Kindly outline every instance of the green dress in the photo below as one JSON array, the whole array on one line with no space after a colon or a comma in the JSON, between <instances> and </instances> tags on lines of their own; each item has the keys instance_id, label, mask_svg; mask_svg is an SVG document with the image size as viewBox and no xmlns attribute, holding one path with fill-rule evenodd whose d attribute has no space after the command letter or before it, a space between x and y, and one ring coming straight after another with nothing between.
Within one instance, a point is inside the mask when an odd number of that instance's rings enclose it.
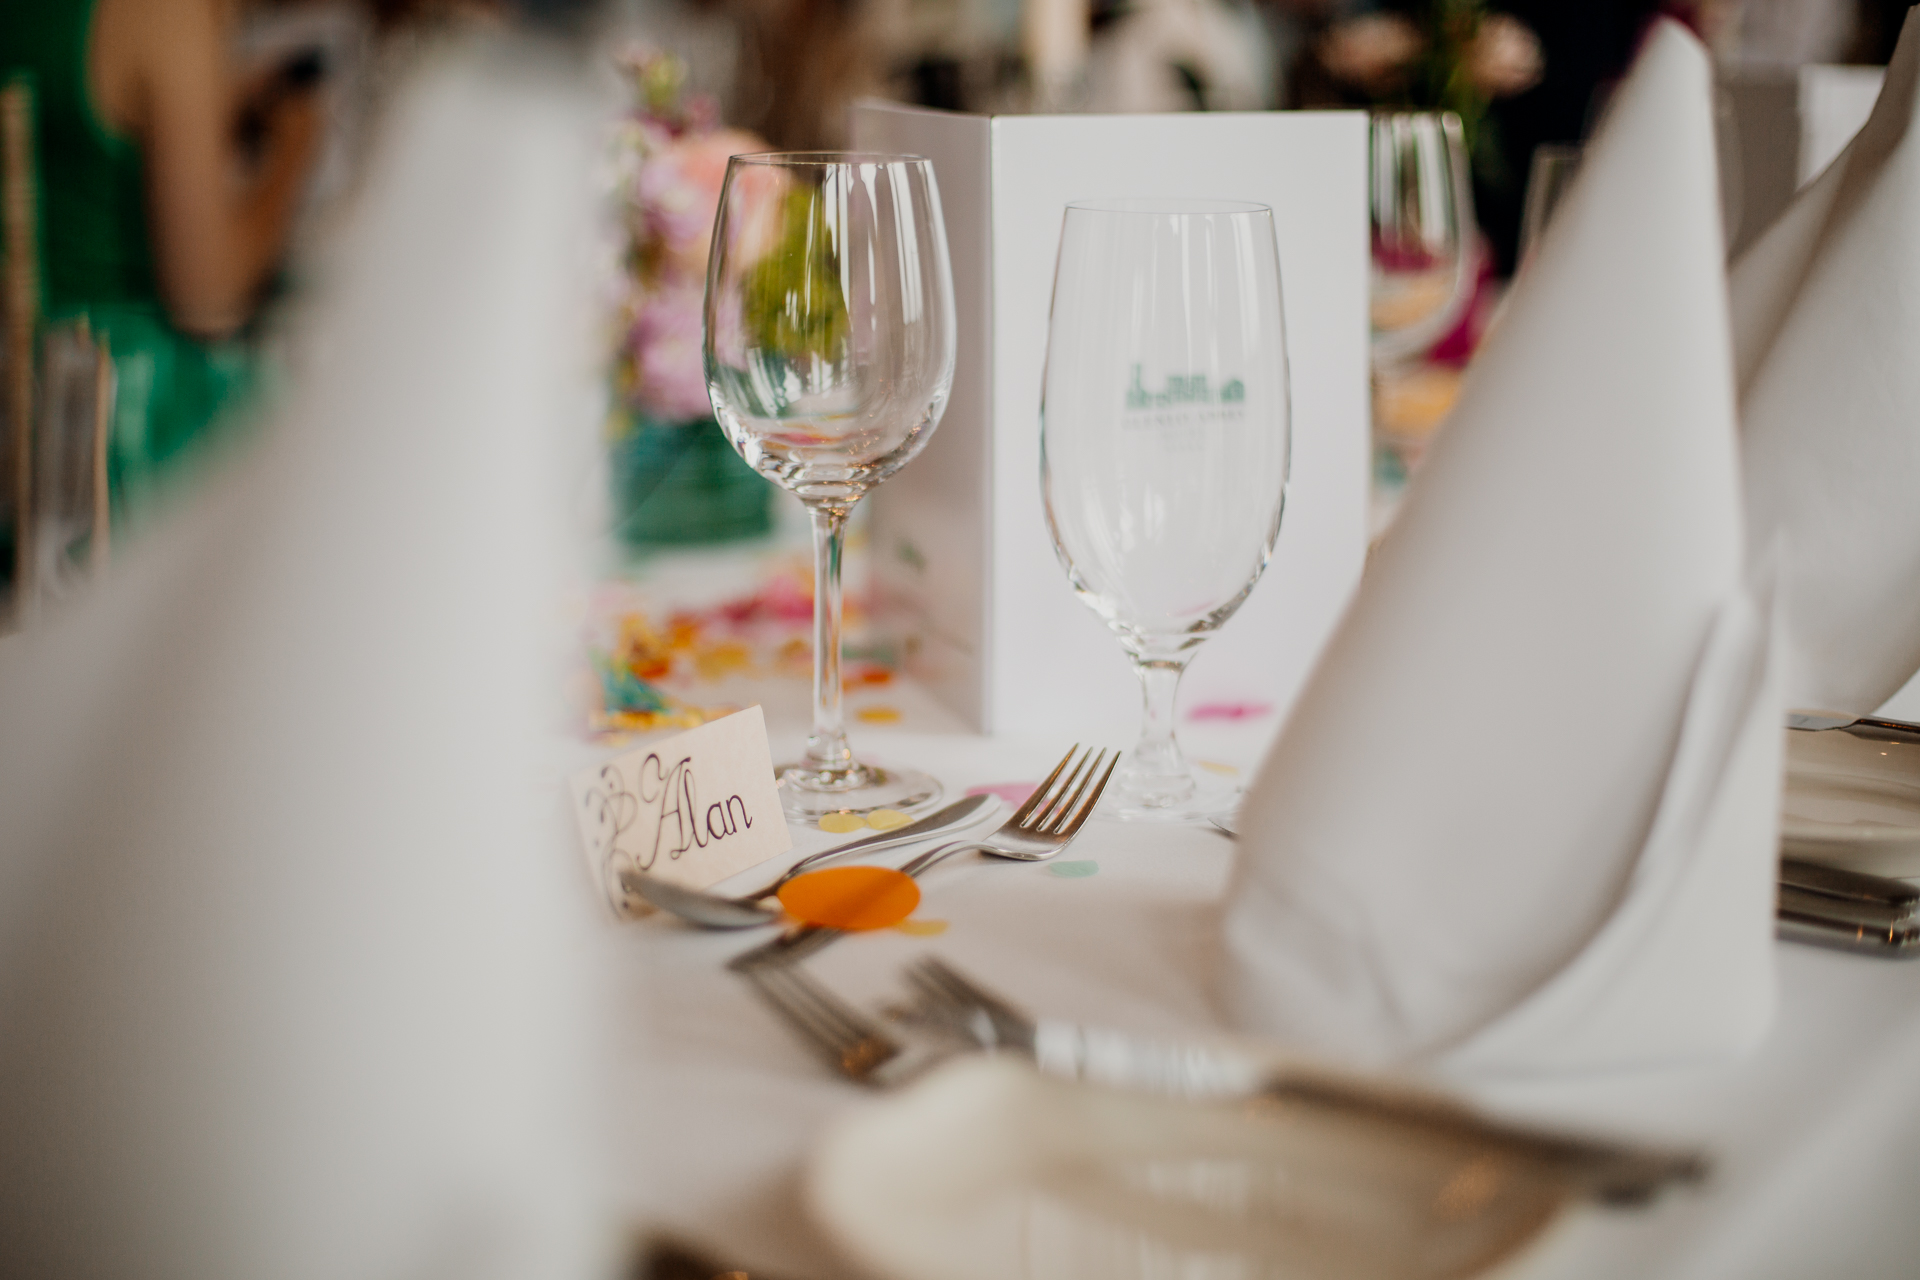
<instances>
[{"instance_id":1,"label":"green dress","mask_svg":"<svg viewBox=\"0 0 1920 1280\"><path fill-rule=\"evenodd\" d=\"M109 130L94 110L87 83L87 47L95 0L0 0L0 78L25 77L33 87L42 256L42 309L49 323L85 317L95 332L107 335L118 378L108 464L116 518L146 494L234 408L251 381L252 359L244 342L201 342L173 328L160 301L149 234L142 155L136 143Z\"/></svg>"}]
</instances>

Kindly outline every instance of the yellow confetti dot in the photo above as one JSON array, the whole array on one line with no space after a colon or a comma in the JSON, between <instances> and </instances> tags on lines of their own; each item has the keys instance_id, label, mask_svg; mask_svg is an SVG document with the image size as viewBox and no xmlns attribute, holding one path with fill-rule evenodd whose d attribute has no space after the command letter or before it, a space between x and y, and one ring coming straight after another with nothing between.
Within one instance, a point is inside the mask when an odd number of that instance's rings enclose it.
<instances>
[{"instance_id":1,"label":"yellow confetti dot","mask_svg":"<svg viewBox=\"0 0 1920 1280\"><path fill-rule=\"evenodd\" d=\"M856 713L857 718L865 723L884 724L896 723L902 718L900 713L895 707L880 705L860 708Z\"/></svg>"},{"instance_id":2,"label":"yellow confetti dot","mask_svg":"<svg viewBox=\"0 0 1920 1280\"><path fill-rule=\"evenodd\" d=\"M868 814L866 819L868 826L875 830L882 831L892 830L907 825L913 821L911 815L897 810L889 809L879 809Z\"/></svg>"},{"instance_id":3,"label":"yellow confetti dot","mask_svg":"<svg viewBox=\"0 0 1920 1280\"><path fill-rule=\"evenodd\" d=\"M827 813L819 819L817 824L820 830L836 834L842 834L864 829L867 824L864 818L850 812Z\"/></svg>"},{"instance_id":4,"label":"yellow confetti dot","mask_svg":"<svg viewBox=\"0 0 1920 1280\"><path fill-rule=\"evenodd\" d=\"M721 641L696 652L695 660L696 669L703 679L719 680L735 672L748 670L751 666L751 653L747 646L737 641Z\"/></svg>"},{"instance_id":5,"label":"yellow confetti dot","mask_svg":"<svg viewBox=\"0 0 1920 1280\"><path fill-rule=\"evenodd\" d=\"M1238 776L1240 771L1236 766L1220 762L1205 760L1196 760L1198 766L1220 775L1230 777Z\"/></svg>"},{"instance_id":6,"label":"yellow confetti dot","mask_svg":"<svg viewBox=\"0 0 1920 1280\"><path fill-rule=\"evenodd\" d=\"M894 927L900 931L911 936L922 937L937 936L946 932L949 926L947 921L942 920L914 918L902 921Z\"/></svg>"}]
</instances>

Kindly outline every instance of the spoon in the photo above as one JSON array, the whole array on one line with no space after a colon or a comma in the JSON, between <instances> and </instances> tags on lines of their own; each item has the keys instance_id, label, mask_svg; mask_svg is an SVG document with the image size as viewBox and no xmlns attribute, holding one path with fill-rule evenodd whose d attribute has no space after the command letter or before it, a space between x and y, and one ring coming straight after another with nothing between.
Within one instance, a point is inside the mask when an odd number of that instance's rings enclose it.
<instances>
[{"instance_id":1,"label":"spoon","mask_svg":"<svg viewBox=\"0 0 1920 1280\"><path fill-rule=\"evenodd\" d=\"M910 825L829 848L800 859L772 884L752 894L730 897L682 886L643 872L627 870L619 873L622 889L663 910L707 928L734 929L773 923L782 916L778 906L761 905L789 880L818 862L850 852L877 850L930 837L974 823L986 811L999 805L990 793L965 797Z\"/></svg>"}]
</instances>

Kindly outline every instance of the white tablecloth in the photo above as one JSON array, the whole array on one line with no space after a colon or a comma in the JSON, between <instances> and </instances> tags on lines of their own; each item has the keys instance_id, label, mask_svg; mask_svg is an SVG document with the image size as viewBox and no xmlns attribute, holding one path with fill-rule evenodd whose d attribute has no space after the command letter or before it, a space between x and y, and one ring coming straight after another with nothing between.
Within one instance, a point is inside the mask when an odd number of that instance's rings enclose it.
<instances>
[{"instance_id":1,"label":"white tablecloth","mask_svg":"<svg viewBox=\"0 0 1920 1280\"><path fill-rule=\"evenodd\" d=\"M1474 1087L1479 1102L1506 1113L1705 1148L1716 1167L1705 1189L1671 1194L1655 1209L1634 1212L1580 1211L1561 1224L1519 1272L1530 1280L1612 1277L1910 1277L1920 1273L1920 965L1779 945L1783 1003L1769 1040L1754 1057L1717 1068ZM701 1246L729 1264L789 1280L839 1280L851 1271L801 1209L800 1164L823 1128L871 1096L829 1075L722 964L764 935L701 933L666 921L615 925L618 1099L613 1125L623 1207L651 1229ZM896 972L914 955L938 953L1037 1012L1159 1036L1227 1029L1215 989L1215 920L1233 845L1210 829L1093 823L1066 856L1099 863L1091 878L1062 879L1041 866L965 860L929 874L920 916L948 921L946 933L929 939L888 931L845 939L809 964L845 996L873 1002L898 991ZM862 730L856 748L934 770L953 788L1041 777L1065 744L990 740L964 734ZM1196 755L1251 766L1271 725L1186 732ZM829 842L817 832L797 833L795 855ZM738 876L741 887L763 884L771 865ZM797 746L800 734L776 731L776 751Z\"/></svg>"}]
</instances>

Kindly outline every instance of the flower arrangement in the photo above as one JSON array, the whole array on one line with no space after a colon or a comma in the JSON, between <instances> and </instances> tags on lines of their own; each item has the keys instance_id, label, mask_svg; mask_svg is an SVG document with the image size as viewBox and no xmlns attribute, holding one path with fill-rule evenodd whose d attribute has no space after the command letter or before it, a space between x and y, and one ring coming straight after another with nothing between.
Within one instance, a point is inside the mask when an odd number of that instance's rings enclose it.
<instances>
[{"instance_id":1,"label":"flower arrangement","mask_svg":"<svg viewBox=\"0 0 1920 1280\"><path fill-rule=\"evenodd\" d=\"M621 58L621 68L633 87L634 109L617 123L615 132L616 196L627 241L624 297L619 310L614 385L620 401L649 421L670 425L711 417L702 357L702 314L709 243L729 156L768 149L757 135L720 126L716 104L708 95L685 92L686 66L678 56L640 47Z\"/></svg>"},{"instance_id":2,"label":"flower arrangement","mask_svg":"<svg viewBox=\"0 0 1920 1280\"><path fill-rule=\"evenodd\" d=\"M1462 121L1470 154L1483 177L1493 178L1501 162L1490 131L1490 101L1523 92L1538 82L1544 69L1540 43L1530 28L1513 16L1492 10L1483 0L1422 0L1401 12L1368 14L1333 25L1317 50L1321 63L1334 78L1379 105L1455 112Z\"/></svg>"}]
</instances>

